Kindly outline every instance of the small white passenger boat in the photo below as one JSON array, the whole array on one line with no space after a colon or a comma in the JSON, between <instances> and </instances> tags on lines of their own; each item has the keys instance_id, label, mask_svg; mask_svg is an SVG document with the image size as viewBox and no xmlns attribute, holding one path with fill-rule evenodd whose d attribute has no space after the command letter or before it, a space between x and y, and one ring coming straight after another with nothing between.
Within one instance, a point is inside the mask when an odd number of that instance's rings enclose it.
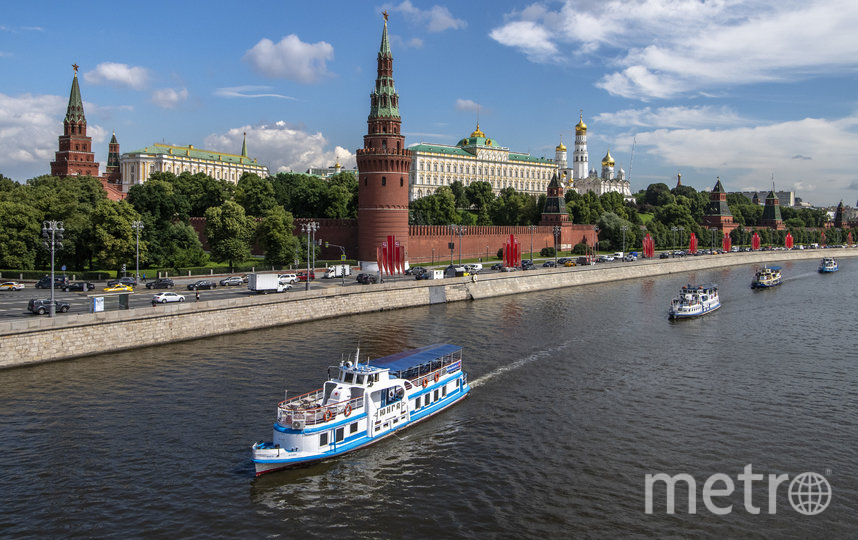
<instances>
[{"instance_id":1,"label":"small white passenger boat","mask_svg":"<svg viewBox=\"0 0 858 540\"><path fill-rule=\"evenodd\" d=\"M781 271L781 267L777 266L764 266L764 267L756 271L754 279L751 284L751 288L769 288L779 285L783 282Z\"/></svg>"},{"instance_id":2,"label":"small white passenger boat","mask_svg":"<svg viewBox=\"0 0 858 540\"><path fill-rule=\"evenodd\" d=\"M354 358L328 368L329 379L321 389L280 402L277 406L277 419L273 425L273 441L255 443L252 447L252 457L257 475L337 456L367 446L449 407L466 397L470 389L466 374L462 370L462 347L450 344L435 344L368 361L360 359L358 350Z\"/></svg>"},{"instance_id":3,"label":"small white passenger boat","mask_svg":"<svg viewBox=\"0 0 858 540\"><path fill-rule=\"evenodd\" d=\"M838 264L833 257L824 257L818 269L819 273L830 273L838 271Z\"/></svg>"},{"instance_id":4,"label":"small white passenger boat","mask_svg":"<svg viewBox=\"0 0 858 540\"><path fill-rule=\"evenodd\" d=\"M708 313L721 307L717 285L715 284L707 284L695 286L690 284L682 287L679 296L674 298L671 302L669 310L669 319L680 319L697 317Z\"/></svg>"}]
</instances>

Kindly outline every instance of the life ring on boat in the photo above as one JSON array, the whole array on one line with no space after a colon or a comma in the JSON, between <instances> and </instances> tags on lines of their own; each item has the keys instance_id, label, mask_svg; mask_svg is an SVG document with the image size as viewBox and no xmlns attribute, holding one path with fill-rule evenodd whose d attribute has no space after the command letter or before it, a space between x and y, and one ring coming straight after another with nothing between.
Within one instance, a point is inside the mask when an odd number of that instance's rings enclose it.
<instances>
[{"instance_id":1,"label":"life ring on boat","mask_svg":"<svg viewBox=\"0 0 858 540\"><path fill-rule=\"evenodd\" d=\"M388 391L388 400L390 401L394 401L396 397L396 393L395 388L390 388Z\"/></svg>"},{"instance_id":2,"label":"life ring on boat","mask_svg":"<svg viewBox=\"0 0 858 540\"><path fill-rule=\"evenodd\" d=\"M434 381L437 382L439 381L439 374L437 371L434 375Z\"/></svg>"},{"instance_id":3,"label":"life ring on boat","mask_svg":"<svg viewBox=\"0 0 858 540\"><path fill-rule=\"evenodd\" d=\"M324 416L324 420L325 422L329 421L333 418L333 414L331 410L329 408L327 411L326 409Z\"/></svg>"},{"instance_id":4,"label":"life ring on boat","mask_svg":"<svg viewBox=\"0 0 858 540\"><path fill-rule=\"evenodd\" d=\"M428 385L428 378L425 378L422 383L423 388L426 388Z\"/></svg>"},{"instance_id":5,"label":"life ring on boat","mask_svg":"<svg viewBox=\"0 0 858 540\"><path fill-rule=\"evenodd\" d=\"M347 404L347 405L344 410L344 416L347 417L351 414L352 408L350 404Z\"/></svg>"}]
</instances>

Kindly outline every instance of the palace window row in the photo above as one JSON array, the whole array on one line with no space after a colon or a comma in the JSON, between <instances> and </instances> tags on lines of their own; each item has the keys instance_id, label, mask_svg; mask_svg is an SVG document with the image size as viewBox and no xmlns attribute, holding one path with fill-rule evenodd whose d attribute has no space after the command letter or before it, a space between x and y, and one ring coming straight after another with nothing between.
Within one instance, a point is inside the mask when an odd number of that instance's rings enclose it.
<instances>
[{"instance_id":1,"label":"palace window row","mask_svg":"<svg viewBox=\"0 0 858 540\"><path fill-rule=\"evenodd\" d=\"M499 176L516 178L539 179L548 179L551 171L547 169L543 170L536 170L532 168L483 166L479 165L440 163L440 172L464 174L473 174L481 176ZM429 163L419 160L418 170L428 172L439 172L439 163L435 162Z\"/></svg>"}]
</instances>

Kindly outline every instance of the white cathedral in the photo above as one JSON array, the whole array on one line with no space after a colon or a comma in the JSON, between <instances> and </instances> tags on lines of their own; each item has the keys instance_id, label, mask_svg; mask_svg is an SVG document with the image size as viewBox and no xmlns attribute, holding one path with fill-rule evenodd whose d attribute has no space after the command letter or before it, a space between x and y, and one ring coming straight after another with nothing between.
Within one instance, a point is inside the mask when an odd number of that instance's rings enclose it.
<instances>
[{"instance_id":1,"label":"white cathedral","mask_svg":"<svg viewBox=\"0 0 858 540\"><path fill-rule=\"evenodd\" d=\"M575 127L575 146L573 152L573 161L570 168L567 159L567 147L561 142L556 148L555 160L560 177L564 179L565 186L575 190L582 195L588 192L592 192L597 196L611 192L618 192L627 200L633 200L630 188L630 183L626 178L625 172L621 167L615 175L615 161L608 150L601 163L602 167L600 175L595 168L589 170L589 162L587 144L587 126L583 121L583 114L579 117L579 122Z\"/></svg>"}]
</instances>

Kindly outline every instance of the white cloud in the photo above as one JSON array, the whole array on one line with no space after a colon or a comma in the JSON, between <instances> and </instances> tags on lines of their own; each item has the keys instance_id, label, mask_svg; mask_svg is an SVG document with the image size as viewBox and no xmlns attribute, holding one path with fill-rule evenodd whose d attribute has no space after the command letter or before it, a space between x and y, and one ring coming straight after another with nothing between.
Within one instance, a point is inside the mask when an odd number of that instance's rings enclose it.
<instances>
[{"instance_id":1,"label":"white cloud","mask_svg":"<svg viewBox=\"0 0 858 540\"><path fill-rule=\"evenodd\" d=\"M312 167L321 167L332 166L337 160L346 169L354 168L356 164L355 155L347 149L339 146L330 149L328 141L320 132L310 133L301 127L293 126L282 120L270 125L244 126L231 129L223 134L212 134L205 139L205 147L210 149L236 153L241 149L242 141L246 132L249 157L258 159L259 163L268 166L271 173L294 171L303 172Z\"/></svg>"},{"instance_id":2,"label":"white cloud","mask_svg":"<svg viewBox=\"0 0 858 540\"><path fill-rule=\"evenodd\" d=\"M609 113L600 113L593 118L593 122L597 124L608 124L621 127L654 128L675 128L712 127L727 127L748 124L748 120L740 117L737 113L728 107L718 107L702 106L700 107L664 107L653 109L649 107L641 109L627 109Z\"/></svg>"},{"instance_id":3,"label":"white cloud","mask_svg":"<svg viewBox=\"0 0 858 540\"><path fill-rule=\"evenodd\" d=\"M50 162L54 160L58 145L58 138L63 132L62 120L65 114L68 103L68 97L49 95L41 95L23 94L12 96L0 93L0 147L5 148L0 154L0 174L19 181L23 181L37 176L50 173ZM97 144L104 142L106 131L99 126L88 122L87 135L93 139L93 150L98 153ZM85 102L84 110L89 111L95 107Z\"/></svg>"},{"instance_id":4,"label":"white cloud","mask_svg":"<svg viewBox=\"0 0 858 540\"><path fill-rule=\"evenodd\" d=\"M189 93L186 88L179 89L167 88L155 90L152 95L152 102L156 104L159 107L166 109L172 109L188 99Z\"/></svg>"},{"instance_id":5,"label":"white cloud","mask_svg":"<svg viewBox=\"0 0 858 540\"><path fill-rule=\"evenodd\" d=\"M558 49L552 41L553 37L550 31L545 27L531 21L519 21L509 23L490 32L489 36L493 39L504 45L520 49L532 62L549 62L557 59Z\"/></svg>"},{"instance_id":6,"label":"white cloud","mask_svg":"<svg viewBox=\"0 0 858 540\"><path fill-rule=\"evenodd\" d=\"M257 98L270 97L291 100L296 100L296 98L280 94L268 92L272 87L268 86L248 85L219 88L214 91L214 95L221 97L236 98Z\"/></svg>"},{"instance_id":7,"label":"white cloud","mask_svg":"<svg viewBox=\"0 0 858 540\"><path fill-rule=\"evenodd\" d=\"M604 2L584 2L567 0L560 9L552 11L538 3L507 16L507 22L488 34L499 43L518 49L532 61L546 63L565 57L584 56L585 60L602 61L607 57L614 70L604 75L598 86L615 95L636 99L667 98L714 88L770 81L793 81L836 69L854 69L858 63L858 41L852 38L853 30L858 24L858 12L849 0L812 0L805 2L789 2L726 0L707 2L696 0L611 0Z\"/></svg>"},{"instance_id":8,"label":"white cloud","mask_svg":"<svg viewBox=\"0 0 858 540\"><path fill-rule=\"evenodd\" d=\"M457 99L455 105L455 109L459 111L475 112L479 112L480 106L477 102L467 99Z\"/></svg>"},{"instance_id":9,"label":"white cloud","mask_svg":"<svg viewBox=\"0 0 858 540\"><path fill-rule=\"evenodd\" d=\"M810 118L762 126L744 126L727 129L660 129L635 133L637 150L646 154L648 160L658 160L679 170L693 168L698 176L709 173L712 180L719 175L727 191L743 189L749 185L762 190L770 186L772 173L778 189L795 190L798 197L821 204L840 199L844 190L849 188L855 177L853 161L854 150L858 145L858 115L833 121L816 118ZM696 187L711 189L708 184Z\"/></svg>"},{"instance_id":10,"label":"white cloud","mask_svg":"<svg viewBox=\"0 0 858 540\"><path fill-rule=\"evenodd\" d=\"M95 85L108 84L121 87L127 87L136 90L142 90L147 84L149 77L149 73L147 69L120 63L104 62L99 64L92 70L85 73L84 78L87 82Z\"/></svg>"},{"instance_id":11,"label":"white cloud","mask_svg":"<svg viewBox=\"0 0 858 540\"><path fill-rule=\"evenodd\" d=\"M296 34L289 34L276 44L266 38L261 39L255 46L246 52L243 59L249 63L258 72L265 76L272 78L283 78L302 83L318 83L322 78L330 75L327 71L326 62L333 59L334 51L332 44L322 41L312 44L302 42Z\"/></svg>"},{"instance_id":12,"label":"white cloud","mask_svg":"<svg viewBox=\"0 0 858 540\"><path fill-rule=\"evenodd\" d=\"M455 18L446 6L435 5L427 10L421 10L413 5L409 0L405 0L397 6L388 7L391 11L403 13L408 20L417 24L424 25L427 31L434 33L442 32L449 29L457 30L466 28L467 24L464 20Z\"/></svg>"}]
</instances>

